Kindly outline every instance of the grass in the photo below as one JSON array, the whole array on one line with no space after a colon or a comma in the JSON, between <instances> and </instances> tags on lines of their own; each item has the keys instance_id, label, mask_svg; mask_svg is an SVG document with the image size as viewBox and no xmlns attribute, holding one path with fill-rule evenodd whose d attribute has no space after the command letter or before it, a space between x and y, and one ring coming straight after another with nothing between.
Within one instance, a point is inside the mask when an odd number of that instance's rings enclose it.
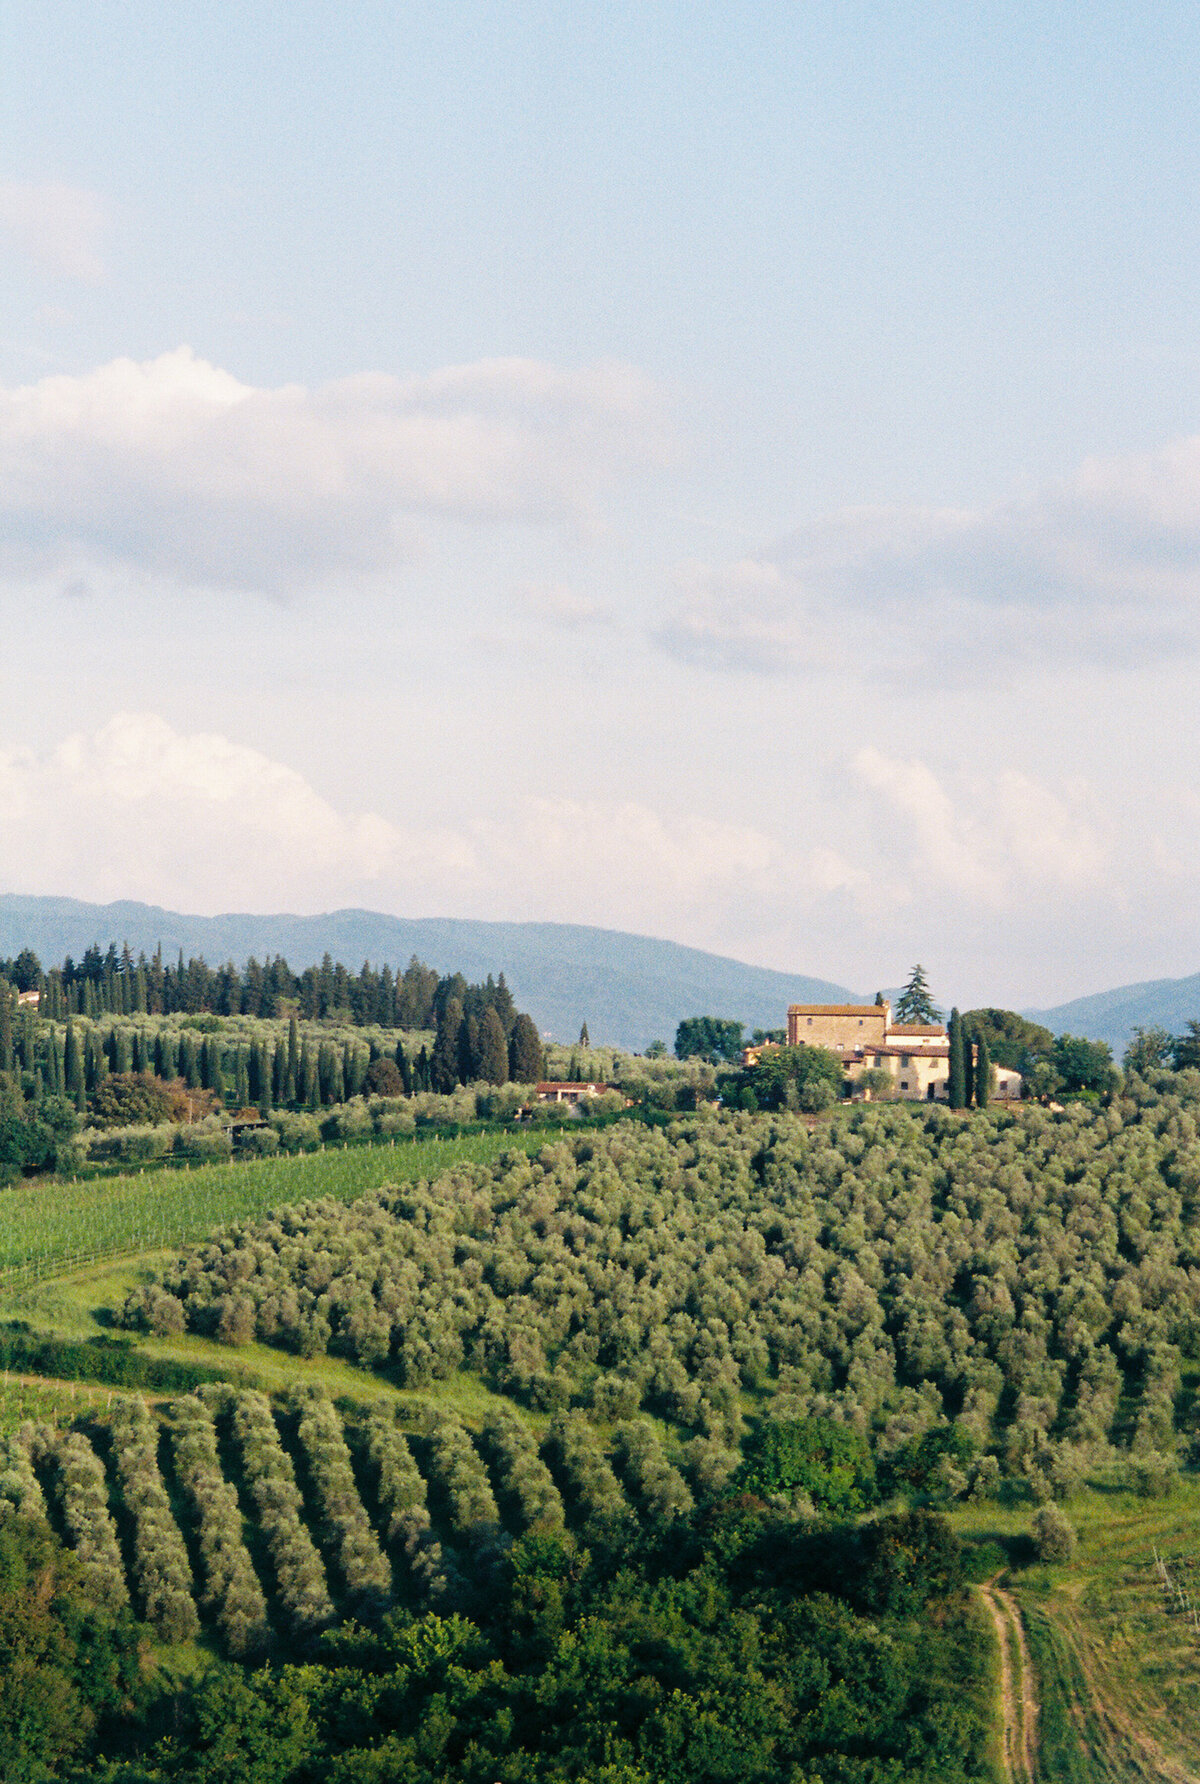
<instances>
[{"instance_id":1,"label":"grass","mask_svg":"<svg viewBox=\"0 0 1200 1784\"><path fill-rule=\"evenodd\" d=\"M530 1149L546 1143L544 1130L522 1133L488 1132L443 1139L403 1139L387 1145L325 1150L310 1154L204 1166L170 1173L138 1173L74 1182L51 1179L34 1180L0 1191L0 1313L10 1294L36 1281L98 1260L169 1249L205 1236L225 1223L290 1203L324 1196L346 1202L385 1184L434 1175L458 1163L485 1163L511 1147Z\"/></svg>"},{"instance_id":2,"label":"grass","mask_svg":"<svg viewBox=\"0 0 1200 1784\"><path fill-rule=\"evenodd\" d=\"M1010 1586L1023 1614L1041 1694L1042 1776L1069 1784L1137 1784L1165 1778L1179 1784L1200 1774L1200 1638L1181 1613L1167 1606L1153 1567L1155 1550L1200 1593L1200 1479L1186 1477L1177 1492L1165 1500L1147 1500L1097 1485L1075 1497L1065 1508L1080 1538L1075 1558L1064 1566L1022 1565L1033 1507L969 1506L953 1512L952 1520L960 1536L996 1540L1015 1560Z\"/></svg>"}]
</instances>

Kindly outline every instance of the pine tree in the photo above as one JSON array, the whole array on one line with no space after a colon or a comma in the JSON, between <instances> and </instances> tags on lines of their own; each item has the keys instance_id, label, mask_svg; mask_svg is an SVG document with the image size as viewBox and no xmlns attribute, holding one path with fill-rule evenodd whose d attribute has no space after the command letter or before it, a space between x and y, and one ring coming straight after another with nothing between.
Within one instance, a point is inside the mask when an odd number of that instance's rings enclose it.
<instances>
[{"instance_id":1,"label":"pine tree","mask_svg":"<svg viewBox=\"0 0 1200 1784\"><path fill-rule=\"evenodd\" d=\"M925 976L923 967L918 963L914 968L893 1013L895 1023L902 1026L915 1025L935 1025L941 1021L941 1011L934 1005Z\"/></svg>"},{"instance_id":2,"label":"pine tree","mask_svg":"<svg viewBox=\"0 0 1200 1784\"><path fill-rule=\"evenodd\" d=\"M959 1011L956 1006L951 1012L949 1022L949 1057L948 1100L950 1109L961 1110L966 1106L966 1071L963 1030Z\"/></svg>"},{"instance_id":3,"label":"pine tree","mask_svg":"<svg viewBox=\"0 0 1200 1784\"><path fill-rule=\"evenodd\" d=\"M975 1104L980 1109L986 1108L990 1100L991 1080L991 1063L986 1041L981 1035L977 1042L977 1055L975 1069Z\"/></svg>"}]
</instances>

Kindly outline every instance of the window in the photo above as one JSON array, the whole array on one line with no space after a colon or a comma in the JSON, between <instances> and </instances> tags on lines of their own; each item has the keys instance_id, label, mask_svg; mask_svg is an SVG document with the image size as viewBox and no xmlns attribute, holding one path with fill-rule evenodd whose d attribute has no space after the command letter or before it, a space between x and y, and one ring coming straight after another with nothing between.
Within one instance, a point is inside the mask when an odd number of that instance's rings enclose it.
<instances>
[{"instance_id":1,"label":"window","mask_svg":"<svg viewBox=\"0 0 1200 1784\"><path fill-rule=\"evenodd\" d=\"M900 1060L901 1068L909 1068L911 1061L910 1055L906 1054L902 1054Z\"/></svg>"},{"instance_id":2,"label":"window","mask_svg":"<svg viewBox=\"0 0 1200 1784\"><path fill-rule=\"evenodd\" d=\"M806 1019L808 1026L812 1026L813 1022L813 1018L811 1016Z\"/></svg>"},{"instance_id":3,"label":"window","mask_svg":"<svg viewBox=\"0 0 1200 1784\"><path fill-rule=\"evenodd\" d=\"M909 1088L909 1084L908 1080L901 1079L899 1088L902 1090L906 1090Z\"/></svg>"}]
</instances>

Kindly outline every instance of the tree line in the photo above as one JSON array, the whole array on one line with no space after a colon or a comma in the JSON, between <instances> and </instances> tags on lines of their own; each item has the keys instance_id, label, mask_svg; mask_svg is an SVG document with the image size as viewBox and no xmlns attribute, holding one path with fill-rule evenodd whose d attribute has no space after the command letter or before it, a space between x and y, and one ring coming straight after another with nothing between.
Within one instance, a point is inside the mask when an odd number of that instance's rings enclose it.
<instances>
[{"instance_id":1,"label":"tree line","mask_svg":"<svg viewBox=\"0 0 1200 1784\"><path fill-rule=\"evenodd\" d=\"M0 974L18 993L39 992L41 1014L59 1022L69 1016L208 1014L276 1019L295 1014L303 1020L413 1030L432 1029L449 996L466 997L467 983L461 975L442 976L413 956L403 972L365 962L357 973L325 953L320 963L296 973L280 954L260 962L252 956L240 969L231 961L212 968L201 956L167 962L160 944L151 956L111 942L103 950L97 942L77 962L71 957L46 969L30 948L0 963ZM487 985L507 1027L511 998L502 972L494 985L489 975Z\"/></svg>"}]
</instances>

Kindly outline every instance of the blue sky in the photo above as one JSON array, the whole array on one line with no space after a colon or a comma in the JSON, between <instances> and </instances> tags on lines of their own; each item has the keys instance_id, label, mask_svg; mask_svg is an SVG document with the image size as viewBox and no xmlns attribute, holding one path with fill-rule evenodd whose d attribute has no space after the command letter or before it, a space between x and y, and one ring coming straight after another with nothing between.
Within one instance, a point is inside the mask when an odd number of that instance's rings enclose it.
<instances>
[{"instance_id":1,"label":"blue sky","mask_svg":"<svg viewBox=\"0 0 1200 1784\"><path fill-rule=\"evenodd\" d=\"M0 882L5 890L144 897L197 910L371 906L400 912L592 921L651 932L870 988L923 959L944 999L1040 1003L1130 979L1195 971L1200 503L1196 92L1200 18L1185 6L721 5L28 5L15 0L0 27L0 600L7 642L0 686Z\"/></svg>"}]
</instances>

